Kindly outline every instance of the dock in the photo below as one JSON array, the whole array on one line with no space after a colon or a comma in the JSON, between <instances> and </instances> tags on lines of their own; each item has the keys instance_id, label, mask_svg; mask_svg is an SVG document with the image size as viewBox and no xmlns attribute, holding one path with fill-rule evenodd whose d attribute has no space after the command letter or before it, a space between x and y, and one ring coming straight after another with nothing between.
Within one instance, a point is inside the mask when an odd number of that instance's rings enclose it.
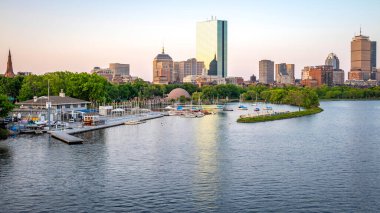
<instances>
[{"instance_id":1,"label":"dock","mask_svg":"<svg viewBox=\"0 0 380 213\"><path fill-rule=\"evenodd\" d=\"M83 126L79 128L70 129L62 131L48 131L53 137L58 139L68 144L81 144L85 141L82 139L71 135L81 133L97 130L103 129L116 126L122 125L126 122L131 120L142 121L163 117L164 116L160 113L152 113L148 114L139 116L133 116L123 117L107 120L105 124L100 125L96 126Z\"/></svg>"},{"instance_id":2,"label":"dock","mask_svg":"<svg viewBox=\"0 0 380 213\"><path fill-rule=\"evenodd\" d=\"M57 132L51 132L52 137L56 138L70 145L75 144L82 144L84 140L80 138L70 135L65 132L61 132L55 131Z\"/></svg>"}]
</instances>

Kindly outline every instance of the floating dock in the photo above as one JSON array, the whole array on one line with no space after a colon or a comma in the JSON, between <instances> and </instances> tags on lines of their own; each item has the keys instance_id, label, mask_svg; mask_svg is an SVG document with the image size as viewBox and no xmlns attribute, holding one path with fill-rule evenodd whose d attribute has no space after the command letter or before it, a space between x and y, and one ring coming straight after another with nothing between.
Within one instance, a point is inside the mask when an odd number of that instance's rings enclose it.
<instances>
[{"instance_id":1,"label":"floating dock","mask_svg":"<svg viewBox=\"0 0 380 213\"><path fill-rule=\"evenodd\" d=\"M75 144L82 144L84 140L80 138L70 135L65 132L51 132L50 134L55 138L56 138L70 145Z\"/></svg>"},{"instance_id":2,"label":"floating dock","mask_svg":"<svg viewBox=\"0 0 380 213\"><path fill-rule=\"evenodd\" d=\"M124 117L112 120L107 121L106 124L95 126L84 126L80 128L78 128L62 131L48 131L53 137L58 139L68 144L82 144L84 140L80 138L71 135L74 134L81 133L91 131L107 128L122 125L126 122L131 120L144 121L157 118L163 117L164 116L160 113L153 113L147 115L135 117Z\"/></svg>"}]
</instances>

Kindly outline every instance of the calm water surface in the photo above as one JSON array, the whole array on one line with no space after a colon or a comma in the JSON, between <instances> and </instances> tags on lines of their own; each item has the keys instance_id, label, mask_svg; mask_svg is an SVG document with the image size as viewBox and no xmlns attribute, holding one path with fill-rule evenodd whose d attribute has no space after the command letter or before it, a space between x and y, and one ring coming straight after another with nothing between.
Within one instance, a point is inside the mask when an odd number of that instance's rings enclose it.
<instances>
[{"instance_id":1,"label":"calm water surface","mask_svg":"<svg viewBox=\"0 0 380 213\"><path fill-rule=\"evenodd\" d=\"M321 102L325 112L308 117L255 124L239 124L235 122L239 114L248 112L236 111L194 119L177 117L166 117L149 121L144 124L136 126L121 126L77 135L87 141L82 145L69 146L48 136L23 136L0 142L0 212L184 212L380 212L380 101L343 101L339 102ZM275 106L275 109L281 108L290 109L285 106Z\"/></svg>"}]
</instances>

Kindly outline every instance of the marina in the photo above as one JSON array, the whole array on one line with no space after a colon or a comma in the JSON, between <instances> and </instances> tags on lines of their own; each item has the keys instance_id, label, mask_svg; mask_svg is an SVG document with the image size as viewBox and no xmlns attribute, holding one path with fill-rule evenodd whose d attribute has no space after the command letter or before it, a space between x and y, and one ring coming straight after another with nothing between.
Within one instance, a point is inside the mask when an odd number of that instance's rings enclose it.
<instances>
[{"instance_id":1,"label":"marina","mask_svg":"<svg viewBox=\"0 0 380 213\"><path fill-rule=\"evenodd\" d=\"M163 117L162 113L156 112L152 112L146 114L131 116L122 117L110 119L106 122L103 124L95 126L81 126L77 128L69 129L61 131L49 131L48 133L64 142L70 144L74 144L81 138L73 137L75 136L69 137L70 135L91 131L103 129L116 126L123 125L127 122L137 122L141 123L152 119Z\"/></svg>"}]
</instances>

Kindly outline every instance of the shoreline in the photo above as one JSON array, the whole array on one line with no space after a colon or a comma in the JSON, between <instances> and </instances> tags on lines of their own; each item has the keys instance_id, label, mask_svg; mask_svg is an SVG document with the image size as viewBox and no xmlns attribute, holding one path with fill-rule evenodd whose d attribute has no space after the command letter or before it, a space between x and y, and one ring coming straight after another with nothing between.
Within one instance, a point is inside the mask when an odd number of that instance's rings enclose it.
<instances>
[{"instance_id":1,"label":"shoreline","mask_svg":"<svg viewBox=\"0 0 380 213\"><path fill-rule=\"evenodd\" d=\"M240 123L254 123L271 121L288 119L300 117L317 114L323 111L323 109L319 107L314 107L316 108L312 108L300 111L297 111L286 113L272 115L268 115L253 117L241 118L237 119L237 122Z\"/></svg>"}]
</instances>

